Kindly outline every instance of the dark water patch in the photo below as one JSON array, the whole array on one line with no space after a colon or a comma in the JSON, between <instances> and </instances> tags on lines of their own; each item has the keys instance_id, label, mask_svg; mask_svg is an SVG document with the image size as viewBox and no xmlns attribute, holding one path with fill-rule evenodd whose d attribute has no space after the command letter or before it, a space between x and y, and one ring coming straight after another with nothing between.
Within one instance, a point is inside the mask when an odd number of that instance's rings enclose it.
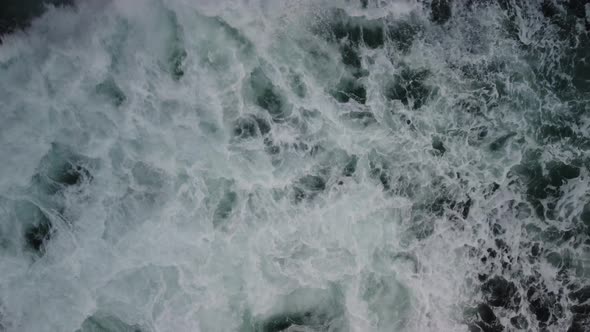
<instances>
[{"instance_id":1,"label":"dark water patch","mask_svg":"<svg viewBox=\"0 0 590 332\"><path fill-rule=\"evenodd\" d=\"M401 101L404 105L412 107L414 109L418 109L425 103L431 92L430 88L426 85L425 80L428 76L429 72L425 70L411 70L406 68L394 76L394 81L386 88L385 95L388 99Z\"/></svg>"},{"instance_id":2,"label":"dark water patch","mask_svg":"<svg viewBox=\"0 0 590 332\"><path fill-rule=\"evenodd\" d=\"M127 99L125 94L112 77L110 77L100 83L96 87L96 92L100 95L104 96L106 98L116 106L121 106Z\"/></svg>"},{"instance_id":3,"label":"dark water patch","mask_svg":"<svg viewBox=\"0 0 590 332\"><path fill-rule=\"evenodd\" d=\"M432 21L439 24L443 24L447 22L451 18L452 14L452 5L451 0L432 0L430 8L431 8L431 17Z\"/></svg>"},{"instance_id":4,"label":"dark water patch","mask_svg":"<svg viewBox=\"0 0 590 332\"><path fill-rule=\"evenodd\" d=\"M514 215L517 219L522 220L524 220L530 217L533 213L533 207L532 205L525 202L520 202L515 205L513 205L515 214Z\"/></svg>"},{"instance_id":5,"label":"dark water patch","mask_svg":"<svg viewBox=\"0 0 590 332\"><path fill-rule=\"evenodd\" d=\"M552 315L552 308L555 306L555 302L552 298L552 296L547 296L530 288L527 294L529 301L529 309L534 315L538 322L539 327L543 327L551 324L555 322L556 317Z\"/></svg>"},{"instance_id":6,"label":"dark water patch","mask_svg":"<svg viewBox=\"0 0 590 332\"><path fill-rule=\"evenodd\" d=\"M85 319L81 327L75 332L145 332L140 326L127 323L118 318L114 316L100 313L97 313Z\"/></svg>"},{"instance_id":7,"label":"dark water patch","mask_svg":"<svg viewBox=\"0 0 590 332\"><path fill-rule=\"evenodd\" d=\"M361 53L364 47L371 49L376 49L384 46L387 38L385 29L386 25L383 19L377 19L373 20L360 16L350 16L343 10L337 9L331 11L318 22L314 29L317 34L330 43L338 47L342 61L356 77L366 75L366 71L362 71L362 60Z\"/></svg>"},{"instance_id":8,"label":"dark water patch","mask_svg":"<svg viewBox=\"0 0 590 332\"><path fill-rule=\"evenodd\" d=\"M416 131L416 127L413 122L409 117L404 114L400 114L400 120L406 124L410 130L415 132Z\"/></svg>"},{"instance_id":9,"label":"dark water patch","mask_svg":"<svg viewBox=\"0 0 590 332\"><path fill-rule=\"evenodd\" d=\"M7 329L7 325L5 322L5 317L4 310L5 310L1 302L0 303L0 331L5 332Z\"/></svg>"},{"instance_id":10,"label":"dark water patch","mask_svg":"<svg viewBox=\"0 0 590 332\"><path fill-rule=\"evenodd\" d=\"M362 66L362 60L358 49L354 47L349 44L342 44L339 49L341 56L342 62L347 66L357 72L361 70Z\"/></svg>"},{"instance_id":11,"label":"dark water patch","mask_svg":"<svg viewBox=\"0 0 590 332\"><path fill-rule=\"evenodd\" d=\"M500 264L503 270L503 271L512 269L512 265L515 261L513 257L510 253L511 253L511 249L503 239L497 238L494 240L494 244L500 254Z\"/></svg>"},{"instance_id":12,"label":"dark water patch","mask_svg":"<svg viewBox=\"0 0 590 332\"><path fill-rule=\"evenodd\" d=\"M546 143L551 143L566 139L571 139L576 138L576 134L572 128L564 124L565 125L546 124L548 125L542 125L539 129L538 133L539 141Z\"/></svg>"},{"instance_id":13,"label":"dark water patch","mask_svg":"<svg viewBox=\"0 0 590 332\"><path fill-rule=\"evenodd\" d=\"M473 201L468 195L453 195L451 191L445 185L440 183L439 180L434 180L431 185L431 188L422 199L423 202L415 205L417 209L428 212L432 216L440 217L445 216L449 217L451 220L458 221L457 217L459 216L465 219L468 217L472 207Z\"/></svg>"},{"instance_id":14,"label":"dark water patch","mask_svg":"<svg viewBox=\"0 0 590 332\"><path fill-rule=\"evenodd\" d=\"M540 163L540 153L534 153L527 159L531 160L520 165L515 168L516 172L522 176L525 181L527 198L534 208L538 216L542 218L552 218L554 214L555 202L562 194L561 187L570 181L580 176L580 167L559 161L554 161L546 162L544 165Z\"/></svg>"},{"instance_id":15,"label":"dark water patch","mask_svg":"<svg viewBox=\"0 0 590 332\"><path fill-rule=\"evenodd\" d=\"M497 260L498 254L497 250L496 250L492 248L487 248L485 252L482 254L480 259L481 263L486 264L491 264L491 265L492 270L495 266L495 261ZM480 281L484 281L488 279L488 276L489 275L485 274L481 276Z\"/></svg>"},{"instance_id":16,"label":"dark water patch","mask_svg":"<svg viewBox=\"0 0 590 332\"><path fill-rule=\"evenodd\" d=\"M384 30L384 23L380 20L371 20L364 17L353 17L349 16L342 10L335 10L324 28L320 33L330 41L341 43L347 43L355 47L360 45L364 45L370 48L377 48L383 46L385 37Z\"/></svg>"},{"instance_id":17,"label":"dark water patch","mask_svg":"<svg viewBox=\"0 0 590 332\"><path fill-rule=\"evenodd\" d=\"M435 223L434 219L429 216L420 213L416 213L412 218L410 222L409 231L417 240L421 240L425 239L429 237L434 233L435 227Z\"/></svg>"},{"instance_id":18,"label":"dark water patch","mask_svg":"<svg viewBox=\"0 0 590 332\"><path fill-rule=\"evenodd\" d=\"M477 310L479 316L482 321L487 324L494 324L497 320L497 318L492 309L486 304L482 304L478 305Z\"/></svg>"},{"instance_id":19,"label":"dark water patch","mask_svg":"<svg viewBox=\"0 0 590 332\"><path fill-rule=\"evenodd\" d=\"M281 298L273 309L274 313L270 314L265 317L250 317L247 315L244 323L240 329L241 332L269 332L292 331L342 331L344 332L349 330L347 321L344 316L344 309L342 301L342 296L337 290L309 289L299 289Z\"/></svg>"},{"instance_id":20,"label":"dark water patch","mask_svg":"<svg viewBox=\"0 0 590 332\"><path fill-rule=\"evenodd\" d=\"M45 194L52 195L69 187L75 187L93 180L90 170L94 165L96 161L75 153L67 146L54 143L49 151L42 160L38 168L37 174L33 176L33 186Z\"/></svg>"},{"instance_id":21,"label":"dark water patch","mask_svg":"<svg viewBox=\"0 0 590 332\"><path fill-rule=\"evenodd\" d=\"M45 252L45 248L48 242L51 238L54 231L51 221L47 215L35 204L28 202L23 202L16 205L16 216L19 222L23 224L24 233L23 235L25 246L28 249L39 255L43 255Z\"/></svg>"},{"instance_id":22,"label":"dark water patch","mask_svg":"<svg viewBox=\"0 0 590 332\"><path fill-rule=\"evenodd\" d=\"M498 236L502 235L506 233L506 230L498 223L494 223L491 228L492 228L492 233L494 236Z\"/></svg>"},{"instance_id":23,"label":"dark water patch","mask_svg":"<svg viewBox=\"0 0 590 332\"><path fill-rule=\"evenodd\" d=\"M259 117L253 115L249 115L237 119L234 125L233 132L233 136L242 139L246 139L265 135L269 133L271 129L270 124L265 120Z\"/></svg>"},{"instance_id":24,"label":"dark water patch","mask_svg":"<svg viewBox=\"0 0 590 332\"><path fill-rule=\"evenodd\" d=\"M76 165L68 163L61 173L57 174L53 179L57 182L69 186L77 185L86 179L91 179L91 175L87 169L80 165Z\"/></svg>"},{"instance_id":25,"label":"dark water patch","mask_svg":"<svg viewBox=\"0 0 590 332\"><path fill-rule=\"evenodd\" d=\"M51 223L46 216L45 219L41 221L39 221L36 225L30 226L26 229L24 236L27 247L31 249L35 252L42 255L45 251L45 244L49 241L51 237L52 229Z\"/></svg>"},{"instance_id":26,"label":"dark water patch","mask_svg":"<svg viewBox=\"0 0 590 332\"><path fill-rule=\"evenodd\" d=\"M562 162L557 161L555 162L550 162L547 166L549 171L548 176L550 182L552 186L558 187L565 184L570 180L577 178L580 174L580 168L577 166L566 164Z\"/></svg>"},{"instance_id":27,"label":"dark water patch","mask_svg":"<svg viewBox=\"0 0 590 332\"><path fill-rule=\"evenodd\" d=\"M33 175L29 191L38 201L49 209L54 210L63 215L65 210L64 194L66 190L79 190L83 184L89 183L94 179L90 171L97 166L97 161L74 152L72 148L61 144L53 143L46 155L42 158L35 175ZM26 248L40 255L45 254L45 248L55 230L49 218L41 208L35 204L29 202L16 205L17 217L19 221L23 223L23 237Z\"/></svg>"},{"instance_id":28,"label":"dark water patch","mask_svg":"<svg viewBox=\"0 0 590 332\"><path fill-rule=\"evenodd\" d=\"M270 155L278 155L281 151L281 149L279 145L274 143L274 142L271 138L267 137L264 140L265 149L264 147L265 152L269 154Z\"/></svg>"},{"instance_id":29,"label":"dark water patch","mask_svg":"<svg viewBox=\"0 0 590 332\"><path fill-rule=\"evenodd\" d=\"M534 134L536 139L539 144L553 144L558 143L582 149L587 149L590 145L590 140L587 135L582 129L584 126L585 117L588 112L587 106L582 106L584 99L581 95L577 94L566 98L576 98L576 100L563 103L567 106L558 112L552 111L546 111L543 115L543 121L536 126ZM572 87L569 91L573 91Z\"/></svg>"},{"instance_id":30,"label":"dark water patch","mask_svg":"<svg viewBox=\"0 0 590 332\"><path fill-rule=\"evenodd\" d=\"M588 32L590 27L590 23L585 16L585 0L561 1L545 0L539 7L543 16L548 17L545 28L546 33L540 36L544 41L553 39L559 50L555 54L542 42L537 45L528 45L526 51L531 59L531 63L539 73L539 78L546 82L554 93L564 102L574 100L587 99L590 86L590 63L585 60L590 49L590 40ZM534 13L526 13L526 16L534 17Z\"/></svg>"},{"instance_id":31,"label":"dark water patch","mask_svg":"<svg viewBox=\"0 0 590 332\"><path fill-rule=\"evenodd\" d=\"M492 308L486 304L479 304L474 311L477 317L475 322L468 324L468 328L470 332L500 332L504 331L504 327L496 316Z\"/></svg>"},{"instance_id":32,"label":"dark water patch","mask_svg":"<svg viewBox=\"0 0 590 332\"><path fill-rule=\"evenodd\" d=\"M567 331L568 332L585 332L590 331L590 314L587 310L585 313L581 314L577 314L577 313L573 315L572 323L571 324Z\"/></svg>"},{"instance_id":33,"label":"dark water patch","mask_svg":"<svg viewBox=\"0 0 590 332\"><path fill-rule=\"evenodd\" d=\"M420 25L411 21L401 21L397 20L390 23L387 28L387 34L388 40L392 43L395 48L403 53L408 52L411 48L415 40L419 39L422 33L423 29Z\"/></svg>"},{"instance_id":34,"label":"dark water patch","mask_svg":"<svg viewBox=\"0 0 590 332\"><path fill-rule=\"evenodd\" d=\"M272 82L269 78L263 71L261 68L256 68L250 75L250 85L254 94L255 103L263 109L267 111L271 117L275 122L283 122L290 113L286 99L281 92Z\"/></svg>"},{"instance_id":35,"label":"dark water patch","mask_svg":"<svg viewBox=\"0 0 590 332\"><path fill-rule=\"evenodd\" d=\"M504 18L501 23L501 31L505 39L514 41L521 49L524 48L520 41L519 34L520 30L517 13L509 6L507 10Z\"/></svg>"},{"instance_id":36,"label":"dark water patch","mask_svg":"<svg viewBox=\"0 0 590 332\"><path fill-rule=\"evenodd\" d=\"M507 280L501 276L494 276L483 283L481 288L484 298L488 304L494 307L510 308L514 308L519 306L521 299L516 286L513 282Z\"/></svg>"},{"instance_id":37,"label":"dark water patch","mask_svg":"<svg viewBox=\"0 0 590 332\"><path fill-rule=\"evenodd\" d=\"M504 61L493 59L474 63L461 63L457 64L453 63L449 64L450 68L455 70L465 78L471 80L476 88L481 88L481 84L492 79L497 74L501 74L507 71L506 64ZM495 81L497 92L503 91L502 87L497 86L503 83L500 81ZM480 97L480 95L476 95L473 97Z\"/></svg>"},{"instance_id":38,"label":"dark water patch","mask_svg":"<svg viewBox=\"0 0 590 332\"><path fill-rule=\"evenodd\" d=\"M2 35L16 31L25 29L29 27L32 20L37 17L43 14L49 5L52 5L57 7L70 6L74 5L74 0L3 0L0 4L0 44L2 44Z\"/></svg>"},{"instance_id":39,"label":"dark water patch","mask_svg":"<svg viewBox=\"0 0 590 332\"><path fill-rule=\"evenodd\" d=\"M541 234L541 238L546 242L548 242L559 245L569 240L575 235L573 230L567 229L559 229L555 226L552 225L543 230Z\"/></svg>"},{"instance_id":40,"label":"dark water patch","mask_svg":"<svg viewBox=\"0 0 590 332\"><path fill-rule=\"evenodd\" d=\"M572 261L570 253L566 251L562 252L556 251L553 251L546 253L545 258L549 264L562 271L567 271L571 266Z\"/></svg>"},{"instance_id":41,"label":"dark water patch","mask_svg":"<svg viewBox=\"0 0 590 332\"><path fill-rule=\"evenodd\" d=\"M528 309L537 321L539 327L542 328L555 324L559 319L563 317L563 309L561 305L561 294L557 294L552 291L548 290L543 281L536 277L531 276L524 279L524 284L526 291L526 302L528 305Z\"/></svg>"},{"instance_id":42,"label":"dark water patch","mask_svg":"<svg viewBox=\"0 0 590 332\"><path fill-rule=\"evenodd\" d=\"M541 5L541 10L543 14L544 17L549 18L553 17L559 13L559 10L555 3L551 0L544 0L542 4Z\"/></svg>"},{"instance_id":43,"label":"dark water patch","mask_svg":"<svg viewBox=\"0 0 590 332\"><path fill-rule=\"evenodd\" d=\"M184 40L182 28L178 21L176 14L170 10L167 15L171 29L168 44L168 52L167 59L168 69L173 79L177 81L181 79L184 75L184 63L188 54L184 46Z\"/></svg>"},{"instance_id":44,"label":"dark water patch","mask_svg":"<svg viewBox=\"0 0 590 332\"><path fill-rule=\"evenodd\" d=\"M338 84L335 89L331 93L332 95L338 102L343 103L349 102L351 99L355 101L360 104L365 104L366 100L366 90L362 83L355 79L351 78L343 78Z\"/></svg>"},{"instance_id":45,"label":"dark water patch","mask_svg":"<svg viewBox=\"0 0 590 332\"><path fill-rule=\"evenodd\" d=\"M581 236L585 237L585 243L590 246L590 203L586 203L588 204L585 204L581 213L578 219L577 228L578 230L581 234Z\"/></svg>"},{"instance_id":46,"label":"dark water patch","mask_svg":"<svg viewBox=\"0 0 590 332\"><path fill-rule=\"evenodd\" d=\"M299 202L307 198L311 199L326 189L326 180L322 177L318 175L306 175L297 181L294 187L294 197L296 202Z\"/></svg>"},{"instance_id":47,"label":"dark water patch","mask_svg":"<svg viewBox=\"0 0 590 332\"><path fill-rule=\"evenodd\" d=\"M519 329L524 330L528 328L529 324L527 318L522 315L517 315L510 318L510 324L517 329Z\"/></svg>"},{"instance_id":48,"label":"dark water patch","mask_svg":"<svg viewBox=\"0 0 590 332\"><path fill-rule=\"evenodd\" d=\"M513 7L513 3L509 0L497 0L495 1L501 9L506 11L507 10L511 10ZM489 1L493 3L494 1ZM515 4L517 4L516 2Z\"/></svg>"},{"instance_id":49,"label":"dark water patch","mask_svg":"<svg viewBox=\"0 0 590 332\"><path fill-rule=\"evenodd\" d=\"M506 146L506 144L509 140L511 138L515 136L517 134L513 133L509 133L496 138L491 144L490 142L489 149L492 151L498 151Z\"/></svg>"},{"instance_id":50,"label":"dark water patch","mask_svg":"<svg viewBox=\"0 0 590 332\"><path fill-rule=\"evenodd\" d=\"M183 64L187 56L186 50L177 46L172 49L168 59L170 67L170 71L173 79L176 80L180 80L184 75Z\"/></svg>"},{"instance_id":51,"label":"dark water patch","mask_svg":"<svg viewBox=\"0 0 590 332\"><path fill-rule=\"evenodd\" d=\"M418 273L421 267L418 258L413 253L407 252L400 252L391 246L387 245L385 246L376 248L372 256L373 266L378 269L381 269L386 266L393 266L401 264L415 273ZM385 282L395 285L397 285L396 281L386 277L381 280L375 274L369 274L367 279L365 279L365 286L369 292L372 294L378 293L380 289L372 287L366 287L366 286L370 286L376 282L378 283Z\"/></svg>"},{"instance_id":52,"label":"dark water patch","mask_svg":"<svg viewBox=\"0 0 590 332\"><path fill-rule=\"evenodd\" d=\"M585 18L586 14L585 7L588 2L587 0L569 0L567 3L567 7L570 13L574 15L579 18Z\"/></svg>"},{"instance_id":53,"label":"dark water patch","mask_svg":"<svg viewBox=\"0 0 590 332\"><path fill-rule=\"evenodd\" d=\"M384 42L384 33L383 24L381 21L373 20L371 21L367 20L362 23L361 29L362 43L366 46L373 49L383 46Z\"/></svg>"},{"instance_id":54,"label":"dark water patch","mask_svg":"<svg viewBox=\"0 0 590 332\"><path fill-rule=\"evenodd\" d=\"M262 118L254 116L254 118L258 127L258 129L262 135L266 135L267 134L271 131L271 127L269 123L265 120Z\"/></svg>"},{"instance_id":55,"label":"dark water patch","mask_svg":"<svg viewBox=\"0 0 590 332\"><path fill-rule=\"evenodd\" d=\"M590 52L590 33L586 33L578 36L577 43L574 49L573 56L573 60L572 81L573 85L579 93L586 94L586 97L590 91L590 63L585 59Z\"/></svg>"},{"instance_id":56,"label":"dark water patch","mask_svg":"<svg viewBox=\"0 0 590 332\"><path fill-rule=\"evenodd\" d=\"M457 201L452 198L445 190L439 191L441 192L436 193L430 204L428 204L428 211L434 215L440 217L444 215L447 209L451 209L452 210L458 207ZM468 213L468 208L466 205L466 212L461 211L461 213L467 215Z\"/></svg>"},{"instance_id":57,"label":"dark water patch","mask_svg":"<svg viewBox=\"0 0 590 332\"><path fill-rule=\"evenodd\" d=\"M352 18L346 14L344 10L337 9L333 12L327 27L327 31L324 32L326 37L331 41L338 42L342 41L344 39L354 45L358 45L361 39L362 33L361 28L358 24L354 24L351 22Z\"/></svg>"},{"instance_id":58,"label":"dark water patch","mask_svg":"<svg viewBox=\"0 0 590 332\"><path fill-rule=\"evenodd\" d=\"M315 331L320 330L324 330L328 327L325 323L328 317L323 313L319 313L308 311L309 312L280 314L271 317L263 323L259 330L262 332L277 332L284 331L291 327L304 327L311 328Z\"/></svg>"},{"instance_id":59,"label":"dark water patch","mask_svg":"<svg viewBox=\"0 0 590 332\"><path fill-rule=\"evenodd\" d=\"M504 273L510 273L519 268L514 266L520 258L513 255L510 247L502 238L506 231L496 222L492 227L492 232L495 238L492 243L481 255L480 261L484 264L484 269L491 274L496 271L500 271ZM482 286L482 290L486 299L494 298L498 295L497 290L506 285L503 281L501 277L496 276L492 279L488 279L488 274L481 275L480 281L486 281ZM491 305L498 306L497 300L492 300ZM511 286L509 289L513 289Z\"/></svg>"},{"instance_id":60,"label":"dark water patch","mask_svg":"<svg viewBox=\"0 0 590 332\"><path fill-rule=\"evenodd\" d=\"M375 153L371 153L369 156L369 166L370 174L369 172L370 177L379 181L383 187L384 191L389 191L391 188L391 183L392 179L389 173L389 167L388 163Z\"/></svg>"},{"instance_id":61,"label":"dark water patch","mask_svg":"<svg viewBox=\"0 0 590 332\"><path fill-rule=\"evenodd\" d=\"M481 261L487 267L491 277L484 273L480 273L478 277L482 283L481 290L485 304L489 305L495 312L497 307L502 316L509 319L511 329L526 330L533 324L533 330L553 331L564 322L564 304L563 288L559 287L555 290L546 286L547 279L539 274L525 276L519 265L525 258L534 266L533 270L538 269L545 259L558 269L556 280L564 285L568 284L572 261L570 251L553 249L557 239L562 237L564 232L556 232L551 239L544 235L542 230L532 231L524 242L520 244L519 252L515 252L503 239L504 235L511 234L503 228L493 232L494 245L486 250L485 255L478 251L476 255L482 257ZM568 299L574 302L578 297L584 302L588 296L586 288L582 287L572 288ZM473 331L487 330L483 327L478 325ZM538 236L544 241L529 241ZM504 275L496 274L500 268ZM531 315L522 315L526 311ZM533 317L528 321L525 317ZM497 224L492 221L491 225Z\"/></svg>"},{"instance_id":62,"label":"dark water patch","mask_svg":"<svg viewBox=\"0 0 590 332\"><path fill-rule=\"evenodd\" d=\"M493 182L486 187L484 191L484 198L486 198L486 199L492 196L500 187L499 183Z\"/></svg>"},{"instance_id":63,"label":"dark water patch","mask_svg":"<svg viewBox=\"0 0 590 332\"><path fill-rule=\"evenodd\" d=\"M575 304L571 306L570 310L573 317L569 328L567 332L577 332L586 331L590 330L590 303L585 303L583 304ZM583 301L577 301L580 302L585 302ZM588 300L586 297L586 301Z\"/></svg>"},{"instance_id":64,"label":"dark water patch","mask_svg":"<svg viewBox=\"0 0 590 332\"><path fill-rule=\"evenodd\" d=\"M536 242L532 244L530 252L531 257L539 257L541 254L543 249L540 243L538 242Z\"/></svg>"},{"instance_id":65,"label":"dark water patch","mask_svg":"<svg viewBox=\"0 0 590 332\"><path fill-rule=\"evenodd\" d=\"M458 202L459 203L453 204L451 205L451 209L452 209L459 212L463 219L466 219L469 215L473 201L472 200L469 196L467 196L467 200Z\"/></svg>"},{"instance_id":66,"label":"dark water patch","mask_svg":"<svg viewBox=\"0 0 590 332\"><path fill-rule=\"evenodd\" d=\"M569 294L569 298L573 301L574 301L578 303L583 303L589 300L590 300L590 285L586 285L570 293Z\"/></svg>"},{"instance_id":67,"label":"dark water patch","mask_svg":"<svg viewBox=\"0 0 590 332\"><path fill-rule=\"evenodd\" d=\"M294 153L301 157L313 157L322 151L323 151L323 147L321 145L317 144L312 145L298 140L294 142L283 142L278 140L274 140L271 136L265 136L263 141L264 145L264 149L266 153L274 157L278 156L283 152L287 152ZM278 158L273 158L273 160L279 163L283 163L283 159Z\"/></svg>"},{"instance_id":68,"label":"dark water patch","mask_svg":"<svg viewBox=\"0 0 590 332\"><path fill-rule=\"evenodd\" d=\"M211 221L214 228L225 230L225 228L229 223L236 212L240 198L236 189L234 180L225 178L217 178L215 179L208 179L206 183L208 194L206 198L206 204L210 213Z\"/></svg>"},{"instance_id":69,"label":"dark water patch","mask_svg":"<svg viewBox=\"0 0 590 332\"><path fill-rule=\"evenodd\" d=\"M378 123L377 122L372 112L368 111L351 111L343 114L341 117L342 118L352 122L357 123L365 127L369 126L373 124Z\"/></svg>"},{"instance_id":70,"label":"dark water patch","mask_svg":"<svg viewBox=\"0 0 590 332\"><path fill-rule=\"evenodd\" d=\"M481 114L483 106L482 105L481 99L477 98L465 98L467 99L462 99L457 102L456 105L457 108L467 113L477 115Z\"/></svg>"},{"instance_id":71,"label":"dark water patch","mask_svg":"<svg viewBox=\"0 0 590 332\"><path fill-rule=\"evenodd\" d=\"M241 118L237 120L234 126L233 133L234 136L240 138L248 138L255 137L259 135L259 130L255 120L249 117Z\"/></svg>"},{"instance_id":72,"label":"dark water patch","mask_svg":"<svg viewBox=\"0 0 590 332\"><path fill-rule=\"evenodd\" d=\"M92 180L92 176L88 170L84 165L79 164L75 161L70 159L71 160L58 160L57 163L46 165L47 167L40 170L39 174L35 175L34 179L37 184L41 184L47 192L53 194L60 190L68 187L82 184L83 182Z\"/></svg>"},{"instance_id":73,"label":"dark water patch","mask_svg":"<svg viewBox=\"0 0 590 332\"><path fill-rule=\"evenodd\" d=\"M219 202L214 212L213 219L213 223L214 227L219 227L223 225L226 221L226 220L230 218L232 213L233 212L238 200L238 196L236 192L232 191L227 191L222 197Z\"/></svg>"},{"instance_id":74,"label":"dark water patch","mask_svg":"<svg viewBox=\"0 0 590 332\"><path fill-rule=\"evenodd\" d=\"M443 142L442 141L439 137L434 137L432 141L432 147L434 150L434 154L437 156L443 156L447 150L446 149Z\"/></svg>"},{"instance_id":75,"label":"dark water patch","mask_svg":"<svg viewBox=\"0 0 590 332\"><path fill-rule=\"evenodd\" d=\"M349 177L353 176L356 171L358 161L358 157L356 155L352 155L349 159L344 168L342 172L343 176Z\"/></svg>"}]
</instances>

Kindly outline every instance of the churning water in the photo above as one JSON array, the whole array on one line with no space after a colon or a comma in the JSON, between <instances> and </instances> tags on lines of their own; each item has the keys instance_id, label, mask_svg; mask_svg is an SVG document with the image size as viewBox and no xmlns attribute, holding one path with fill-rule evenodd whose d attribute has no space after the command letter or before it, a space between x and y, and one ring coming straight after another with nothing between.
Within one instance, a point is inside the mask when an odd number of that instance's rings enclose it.
<instances>
[{"instance_id":1,"label":"churning water","mask_svg":"<svg viewBox=\"0 0 590 332\"><path fill-rule=\"evenodd\" d=\"M590 6L576 0L432 1L394 0L217 0L96 0L77 3L75 7L50 9L26 31L4 36L0 55L0 331L154 332L159 331L473 331L590 331L590 41L588 33Z\"/></svg>"}]
</instances>

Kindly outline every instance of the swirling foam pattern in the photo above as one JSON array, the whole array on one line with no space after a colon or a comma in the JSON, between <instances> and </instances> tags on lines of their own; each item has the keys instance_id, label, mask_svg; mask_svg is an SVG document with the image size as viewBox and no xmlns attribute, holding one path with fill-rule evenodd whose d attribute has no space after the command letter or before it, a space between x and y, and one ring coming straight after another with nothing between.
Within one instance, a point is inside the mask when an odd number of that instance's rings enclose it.
<instances>
[{"instance_id":1,"label":"swirling foam pattern","mask_svg":"<svg viewBox=\"0 0 590 332\"><path fill-rule=\"evenodd\" d=\"M159 331L493 331L589 331L590 327L590 57L590 5L578 0L454 0L319 0L201 0L90 1L48 10L25 30L3 36L0 57L0 331L154 332Z\"/></svg>"}]
</instances>

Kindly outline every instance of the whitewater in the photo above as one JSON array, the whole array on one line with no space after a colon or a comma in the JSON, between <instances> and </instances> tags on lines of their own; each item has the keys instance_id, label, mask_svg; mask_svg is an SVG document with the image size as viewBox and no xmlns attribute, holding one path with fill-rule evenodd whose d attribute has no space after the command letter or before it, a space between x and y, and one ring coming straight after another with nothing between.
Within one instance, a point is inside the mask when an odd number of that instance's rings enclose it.
<instances>
[{"instance_id":1,"label":"whitewater","mask_svg":"<svg viewBox=\"0 0 590 332\"><path fill-rule=\"evenodd\" d=\"M119 332L210 331L268 332L441 331L590 331L590 5L582 1L310 0L88 0L64 7L50 7L27 28L2 36L0 54L0 332Z\"/></svg>"}]
</instances>

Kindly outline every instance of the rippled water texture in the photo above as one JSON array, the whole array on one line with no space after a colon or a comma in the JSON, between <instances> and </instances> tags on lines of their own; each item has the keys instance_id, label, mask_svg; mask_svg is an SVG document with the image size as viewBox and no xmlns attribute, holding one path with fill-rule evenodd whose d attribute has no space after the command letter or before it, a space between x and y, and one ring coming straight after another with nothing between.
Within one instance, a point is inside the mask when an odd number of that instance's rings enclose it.
<instances>
[{"instance_id":1,"label":"rippled water texture","mask_svg":"<svg viewBox=\"0 0 590 332\"><path fill-rule=\"evenodd\" d=\"M131 332L182 331L334 331L570 331L590 331L590 38L590 4L573 0L429 1L145 0L93 1L48 10L27 29L3 36L0 57L0 331Z\"/></svg>"}]
</instances>

